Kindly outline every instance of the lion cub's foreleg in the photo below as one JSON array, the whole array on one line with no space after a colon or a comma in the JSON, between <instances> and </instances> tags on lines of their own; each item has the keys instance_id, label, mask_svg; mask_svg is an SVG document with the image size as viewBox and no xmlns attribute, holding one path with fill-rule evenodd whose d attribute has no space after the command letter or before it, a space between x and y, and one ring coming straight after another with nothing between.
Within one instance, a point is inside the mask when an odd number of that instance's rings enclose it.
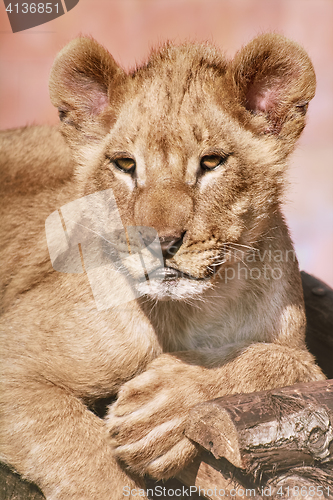
<instances>
[{"instance_id":1,"label":"lion cub's foreleg","mask_svg":"<svg viewBox=\"0 0 333 500\"><path fill-rule=\"evenodd\" d=\"M46 382L29 382L18 379L1 388L1 397L4 410L0 427L1 443L1 457L28 479L35 482L42 490L48 500L119 500L123 498L123 488L143 488L142 484L127 476L117 463L112 452L104 422L92 413L76 398L67 391Z\"/></svg>"}]
</instances>

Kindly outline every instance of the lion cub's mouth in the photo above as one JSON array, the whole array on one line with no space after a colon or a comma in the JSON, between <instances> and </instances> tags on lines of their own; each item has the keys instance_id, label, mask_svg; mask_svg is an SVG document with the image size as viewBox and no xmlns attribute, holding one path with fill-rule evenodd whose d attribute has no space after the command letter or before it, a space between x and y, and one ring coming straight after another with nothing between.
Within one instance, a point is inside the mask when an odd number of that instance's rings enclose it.
<instances>
[{"instance_id":1,"label":"lion cub's mouth","mask_svg":"<svg viewBox=\"0 0 333 500\"><path fill-rule=\"evenodd\" d=\"M189 274L171 267L167 266L163 267L161 267L154 270L153 272L149 273L149 280L154 279L152 280L167 281L174 281L180 278L182 278L194 280L198 280L201 278L197 278Z\"/></svg>"},{"instance_id":2,"label":"lion cub's mouth","mask_svg":"<svg viewBox=\"0 0 333 500\"><path fill-rule=\"evenodd\" d=\"M184 272L168 266L167 266L157 268L142 279L138 280L136 287L137 292L141 295L144 295L156 300L162 301L173 300L186 300L200 296L207 288L211 288L212 286L211 280L196 277Z\"/></svg>"}]
</instances>

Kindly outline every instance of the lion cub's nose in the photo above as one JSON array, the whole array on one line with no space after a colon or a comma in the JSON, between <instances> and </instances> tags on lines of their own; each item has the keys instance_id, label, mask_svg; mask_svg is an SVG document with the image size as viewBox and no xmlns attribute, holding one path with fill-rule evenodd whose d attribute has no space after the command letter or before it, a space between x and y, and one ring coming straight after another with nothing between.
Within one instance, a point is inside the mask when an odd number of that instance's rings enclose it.
<instances>
[{"instance_id":1,"label":"lion cub's nose","mask_svg":"<svg viewBox=\"0 0 333 500\"><path fill-rule=\"evenodd\" d=\"M162 253L164 260L171 258L178 250L182 244L185 232L181 235L175 235L165 236L159 237Z\"/></svg>"}]
</instances>

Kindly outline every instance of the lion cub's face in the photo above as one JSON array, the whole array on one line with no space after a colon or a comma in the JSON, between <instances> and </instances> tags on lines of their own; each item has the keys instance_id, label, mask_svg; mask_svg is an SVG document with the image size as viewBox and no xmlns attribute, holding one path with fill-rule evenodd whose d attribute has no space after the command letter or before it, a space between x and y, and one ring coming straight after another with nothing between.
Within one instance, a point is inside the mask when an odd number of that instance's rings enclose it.
<instances>
[{"instance_id":1,"label":"lion cub's face","mask_svg":"<svg viewBox=\"0 0 333 500\"><path fill-rule=\"evenodd\" d=\"M151 243L154 238L149 228L159 237L161 254L150 261L149 280L136 280L140 292L160 299L189 297L202 292L238 258L238 250L251 249L269 228L270 217L277 208L282 190L285 161L304 125L305 109L314 92L314 77L311 64L300 47L276 35L266 35L255 40L241 51L230 64L212 47L192 45L165 48L152 56L149 63L129 75L124 74L106 51L90 39L78 39L66 47L55 62L50 85L52 102L60 109L64 130L80 163L78 175L85 194L112 188L124 227L135 226L154 258L157 254ZM129 242L126 230L118 235L120 248ZM135 277L136 271L130 264L127 270Z\"/></svg>"}]
</instances>

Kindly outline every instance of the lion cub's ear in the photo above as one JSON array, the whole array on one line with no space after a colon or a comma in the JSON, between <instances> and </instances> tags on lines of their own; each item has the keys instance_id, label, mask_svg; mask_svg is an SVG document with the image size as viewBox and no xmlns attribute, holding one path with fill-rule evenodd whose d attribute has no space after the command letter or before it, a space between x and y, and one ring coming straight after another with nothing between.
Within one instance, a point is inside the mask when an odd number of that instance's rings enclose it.
<instances>
[{"instance_id":1,"label":"lion cub's ear","mask_svg":"<svg viewBox=\"0 0 333 500\"><path fill-rule=\"evenodd\" d=\"M91 38L80 37L74 40L64 47L55 60L51 72L49 84L50 95L52 104L58 108L60 118L64 125L65 134L74 135L74 129L88 131L90 135L99 135L104 133L112 120L113 111L120 98L121 90L124 86L125 73L116 63L107 50ZM73 131L69 131L66 126L70 126Z\"/></svg>"},{"instance_id":2,"label":"lion cub's ear","mask_svg":"<svg viewBox=\"0 0 333 500\"><path fill-rule=\"evenodd\" d=\"M229 72L236 95L241 105L253 115L257 115L255 120L258 132L275 134L294 142L303 130L305 123L305 115L309 101L314 97L316 82L313 66L306 52L296 43L282 36L275 34L266 34L257 37L237 53L229 68ZM265 119L258 119L258 115Z\"/></svg>"}]
</instances>

